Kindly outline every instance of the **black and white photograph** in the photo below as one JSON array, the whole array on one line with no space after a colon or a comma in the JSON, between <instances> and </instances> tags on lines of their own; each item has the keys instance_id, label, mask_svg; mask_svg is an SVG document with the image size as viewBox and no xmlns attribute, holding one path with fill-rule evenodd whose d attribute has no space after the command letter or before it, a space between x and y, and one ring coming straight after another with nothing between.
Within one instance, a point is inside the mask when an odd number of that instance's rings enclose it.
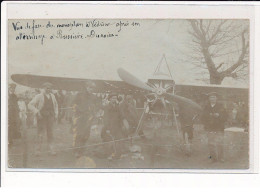
<instances>
[{"instance_id":1,"label":"black and white photograph","mask_svg":"<svg viewBox=\"0 0 260 194\"><path fill-rule=\"evenodd\" d=\"M250 36L250 20L245 19L99 19L8 19L8 65L8 97L7 161L8 169L162 169L249 169L249 136L251 128L249 120Z\"/></svg>"}]
</instances>

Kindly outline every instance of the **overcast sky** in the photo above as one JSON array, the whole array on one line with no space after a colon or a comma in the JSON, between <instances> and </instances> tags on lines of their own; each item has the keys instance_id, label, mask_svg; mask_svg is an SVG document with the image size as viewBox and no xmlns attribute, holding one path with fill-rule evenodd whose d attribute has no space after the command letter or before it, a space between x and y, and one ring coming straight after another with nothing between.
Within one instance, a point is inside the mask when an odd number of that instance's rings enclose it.
<instances>
[{"instance_id":1,"label":"overcast sky","mask_svg":"<svg viewBox=\"0 0 260 194\"><path fill-rule=\"evenodd\" d=\"M192 65L187 62L180 63L180 58L184 56L179 52L187 47L187 41L189 38L187 31L188 26L185 20L165 20L161 21L155 20L135 20L139 24L134 27L130 25L126 27L119 28L115 26L120 20L105 20L111 23L111 27L100 27L90 28L82 27L62 29L62 34L82 34L85 36L89 34L91 30L95 30L96 34L105 34L109 33L118 34L118 37L108 38L87 38L75 40L45 39L41 45L41 40L15 40L19 33L31 34L32 30L24 29L15 31L12 23L20 22L19 25L24 27L28 21L31 26L33 20L11 20L9 23L8 55L9 75L16 73L31 73L29 74L82 78L99 79L120 80L117 74L117 70L120 66L130 72L144 81L153 74L163 55L165 55L176 83L193 84L199 84L204 82L198 81L199 75L195 73ZM48 37L52 35L57 35L58 28L46 28L47 20L36 20L35 23L46 26L40 29L35 29L35 35L44 35ZM51 20L51 24L55 26L59 23L69 23L75 20ZM231 80L225 80L222 85L232 85L245 84L236 82ZM86 24L86 20L78 20L75 22ZM121 20L131 24L133 20Z\"/></svg>"}]
</instances>

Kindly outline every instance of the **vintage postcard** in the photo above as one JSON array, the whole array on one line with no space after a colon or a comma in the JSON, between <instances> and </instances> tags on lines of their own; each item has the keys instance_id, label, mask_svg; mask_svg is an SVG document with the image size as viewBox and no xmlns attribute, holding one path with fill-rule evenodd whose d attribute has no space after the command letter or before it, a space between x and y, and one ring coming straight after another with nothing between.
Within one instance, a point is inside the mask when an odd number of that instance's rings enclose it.
<instances>
[{"instance_id":1,"label":"vintage postcard","mask_svg":"<svg viewBox=\"0 0 260 194\"><path fill-rule=\"evenodd\" d=\"M227 170L250 170L250 133L254 130L250 123L250 85L251 51L252 21L248 18L122 18L65 18L35 18L23 19L9 18L7 22L7 49L8 125L6 129L7 169L29 171L33 169L70 169L99 170L128 169L138 171L147 169L172 170L176 169Z\"/></svg>"}]
</instances>

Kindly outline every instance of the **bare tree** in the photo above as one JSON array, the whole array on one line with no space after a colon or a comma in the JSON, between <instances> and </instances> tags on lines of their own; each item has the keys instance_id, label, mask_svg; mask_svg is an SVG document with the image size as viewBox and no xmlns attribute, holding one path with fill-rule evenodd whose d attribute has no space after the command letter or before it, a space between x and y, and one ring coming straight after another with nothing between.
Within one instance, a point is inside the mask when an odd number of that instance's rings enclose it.
<instances>
[{"instance_id":1,"label":"bare tree","mask_svg":"<svg viewBox=\"0 0 260 194\"><path fill-rule=\"evenodd\" d=\"M191 36L191 41L189 45L190 50L189 55L189 60L192 61L195 66L209 73L210 84L221 84L224 79L228 77L236 79L245 79L248 77L249 51L249 22L246 20L204 20L188 20L190 27L188 32Z\"/></svg>"}]
</instances>

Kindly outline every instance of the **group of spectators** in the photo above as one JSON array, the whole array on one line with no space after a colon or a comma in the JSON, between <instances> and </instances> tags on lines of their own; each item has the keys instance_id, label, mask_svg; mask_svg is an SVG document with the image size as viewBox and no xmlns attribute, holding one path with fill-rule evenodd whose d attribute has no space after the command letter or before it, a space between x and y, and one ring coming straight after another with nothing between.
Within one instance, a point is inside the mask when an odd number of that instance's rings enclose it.
<instances>
[{"instance_id":1,"label":"group of spectators","mask_svg":"<svg viewBox=\"0 0 260 194\"><path fill-rule=\"evenodd\" d=\"M40 103L34 99L38 99L41 94L45 93L45 89L32 89L17 93L15 92L17 85L13 83L9 84L8 97L8 126L9 124L8 131L8 144L11 148L15 139L21 138L22 134L23 128L30 128L35 127L39 128L41 121L35 107L34 103ZM57 103L57 109L58 113L57 122L61 122L62 118L72 123L73 112L71 108L65 110L64 107L72 107L74 99L76 94L72 92L68 91L69 92L63 91L53 91L53 90L49 92L51 92ZM43 99L40 105L40 109L43 105Z\"/></svg>"},{"instance_id":2,"label":"group of spectators","mask_svg":"<svg viewBox=\"0 0 260 194\"><path fill-rule=\"evenodd\" d=\"M104 126L101 133L101 137L104 142L110 141L114 141L116 148L111 154L115 157L120 157L122 146L118 146L116 140L123 137L128 137L129 133L134 133L138 123L138 115L136 109L136 102L132 95L119 95L112 93L103 93L93 94L92 90L95 85L93 82L87 82L82 85L82 90L77 92L65 91L58 90L58 91L53 90L53 85L50 83L44 83L41 90L36 88L33 93L26 92L16 95L15 92L16 84L9 84L9 115L8 142L10 147L12 146L13 140L21 137L22 129L21 121L26 121L27 127L37 127L38 136L37 143L37 149L36 154L38 155L42 152L43 137L46 132L47 136L47 141L51 155L56 155L55 148L53 141L53 127L55 122L60 123L64 120L71 124L71 127L73 135L73 145L75 148L75 156L80 158L84 153L84 146L90 135L91 128L94 123L100 123ZM104 154L110 154L110 150L105 150ZM113 152L117 149L116 153Z\"/></svg>"},{"instance_id":3,"label":"group of spectators","mask_svg":"<svg viewBox=\"0 0 260 194\"><path fill-rule=\"evenodd\" d=\"M14 139L21 137L21 121L26 121L27 127L37 126L38 132L38 137L37 154L41 153L44 133L47 132L47 141L51 155L56 155L55 148L53 141L53 126L56 120L59 124L64 120L68 121L71 125L73 136L73 143L75 156L80 157L84 155L84 147L90 136L91 128L94 122L102 123L101 137L104 144L103 155L112 158L120 158L124 150L124 141L120 140L136 133L139 121L139 115L136 108L136 101L132 95L119 95L115 93L105 93L93 94L93 89L96 87L94 82L89 81L82 84L82 90L77 92L65 91L60 90L56 91L52 90L53 84L47 82L42 85L42 89L36 89L32 95L28 92L18 95L15 94L16 84L9 84L8 113L8 121L9 125L8 136L8 145L12 146ZM217 93L213 92L207 95L209 100L204 108L201 115L201 121L204 125L205 130L208 132L208 137L210 156L211 161L224 161L223 150L224 133L225 125L228 119L228 113L222 104L218 102L218 98ZM190 121L181 127L183 134L187 134L190 141L192 141L193 135L193 122L190 118ZM233 123L240 114L238 107L234 105L231 115ZM138 135L145 139L143 131L139 129ZM110 146L106 146L106 142L113 142L113 150ZM180 110L181 116L185 117ZM246 117L242 115L240 119Z\"/></svg>"}]
</instances>

